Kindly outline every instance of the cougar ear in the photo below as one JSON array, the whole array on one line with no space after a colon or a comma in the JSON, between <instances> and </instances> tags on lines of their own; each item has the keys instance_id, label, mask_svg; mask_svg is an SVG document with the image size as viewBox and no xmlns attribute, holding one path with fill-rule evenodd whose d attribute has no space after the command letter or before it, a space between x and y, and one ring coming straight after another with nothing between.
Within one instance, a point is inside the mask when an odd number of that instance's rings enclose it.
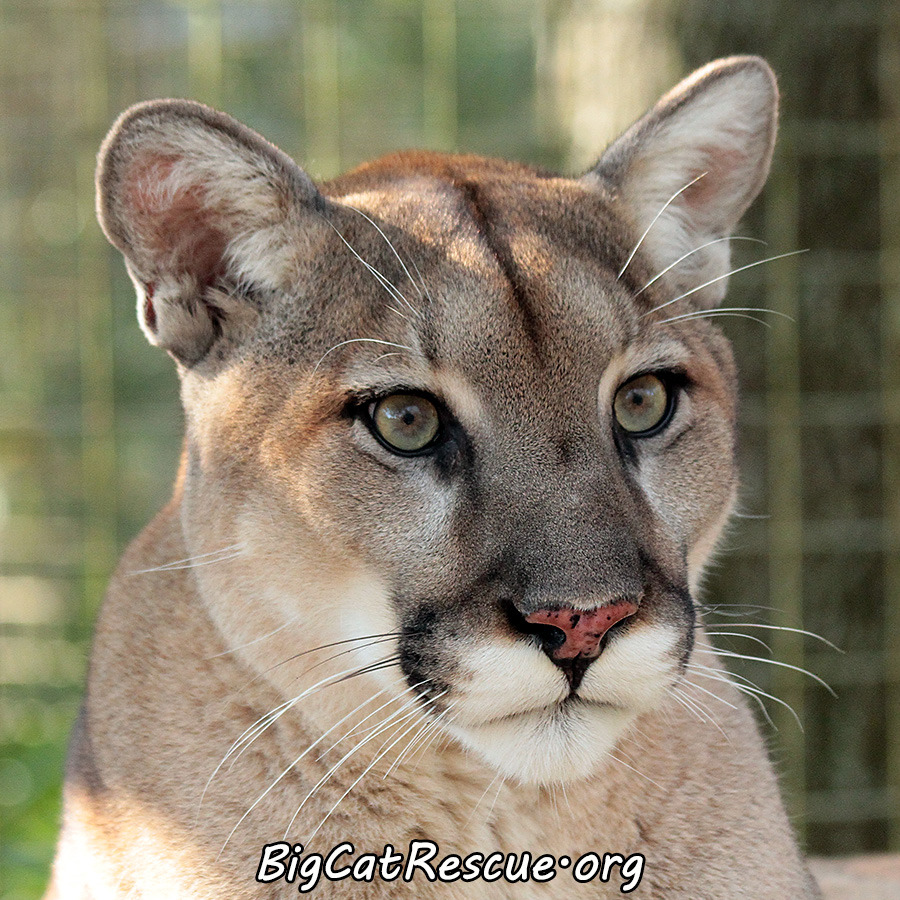
<instances>
[{"instance_id":1,"label":"cougar ear","mask_svg":"<svg viewBox=\"0 0 900 900\"><path fill-rule=\"evenodd\" d=\"M769 169L776 132L778 95L774 74L766 62L758 57L733 57L707 64L678 85L609 147L585 180L600 179L620 198L635 227L635 244L643 234L640 248L655 275L685 256L664 277L665 291L681 293L720 278L690 297L696 306L711 307L724 297L730 255L727 237L764 184Z\"/></svg>"},{"instance_id":2,"label":"cougar ear","mask_svg":"<svg viewBox=\"0 0 900 900\"><path fill-rule=\"evenodd\" d=\"M97 173L98 220L110 241L122 252L138 293L138 316L148 339L188 366L198 363L218 340L237 343L257 321L259 296L279 287L289 278L291 251L302 234L301 227L310 210L322 202L314 184L288 156L231 118L195 102L161 99L130 108L114 125L100 151Z\"/></svg>"}]
</instances>

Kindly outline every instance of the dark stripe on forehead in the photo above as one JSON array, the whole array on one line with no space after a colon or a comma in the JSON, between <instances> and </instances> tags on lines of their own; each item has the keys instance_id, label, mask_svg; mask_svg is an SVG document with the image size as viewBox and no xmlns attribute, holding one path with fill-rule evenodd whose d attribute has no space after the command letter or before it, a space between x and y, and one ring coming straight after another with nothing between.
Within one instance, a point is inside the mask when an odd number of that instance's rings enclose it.
<instances>
[{"instance_id":1,"label":"dark stripe on forehead","mask_svg":"<svg viewBox=\"0 0 900 900\"><path fill-rule=\"evenodd\" d=\"M507 242L495 226L492 206L478 183L470 180L454 180L455 187L463 194L479 234L503 273L510 288L510 294L516 305L525 332L539 361L543 361L542 349L545 341L545 336L540 315L537 311L541 299L535 295L534 286L520 269Z\"/></svg>"}]
</instances>

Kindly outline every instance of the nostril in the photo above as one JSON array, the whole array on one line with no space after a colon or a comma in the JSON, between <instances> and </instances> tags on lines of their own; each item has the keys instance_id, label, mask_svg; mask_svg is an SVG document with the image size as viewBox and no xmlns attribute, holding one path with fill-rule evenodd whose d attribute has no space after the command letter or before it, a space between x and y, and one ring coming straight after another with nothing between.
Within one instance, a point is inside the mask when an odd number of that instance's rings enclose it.
<instances>
[{"instance_id":1,"label":"nostril","mask_svg":"<svg viewBox=\"0 0 900 900\"><path fill-rule=\"evenodd\" d=\"M565 643L567 638L566 633L563 629L551 624L535 623L528 622L526 618L525 623L527 632L532 634L537 637L543 649L549 654L559 650Z\"/></svg>"},{"instance_id":2,"label":"nostril","mask_svg":"<svg viewBox=\"0 0 900 900\"><path fill-rule=\"evenodd\" d=\"M566 632L561 628L553 624L541 622L531 622L528 617L522 615L512 603L506 603L506 612L512 626L517 632L534 636L540 643L542 648L549 654L563 646L566 640Z\"/></svg>"}]
</instances>

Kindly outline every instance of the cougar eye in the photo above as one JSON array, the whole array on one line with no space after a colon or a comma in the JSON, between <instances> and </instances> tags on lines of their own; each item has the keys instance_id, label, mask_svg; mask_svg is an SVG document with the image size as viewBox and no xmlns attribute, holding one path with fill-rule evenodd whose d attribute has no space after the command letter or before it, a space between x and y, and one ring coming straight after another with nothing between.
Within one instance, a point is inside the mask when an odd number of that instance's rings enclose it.
<instances>
[{"instance_id":1,"label":"cougar eye","mask_svg":"<svg viewBox=\"0 0 900 900\"><path fill-rule=\"evenodd\" d=\"M398 393L386 396L375 402L370 412L372 423L378 436L390 450L405 454L414 454L427 449L435 439L440 429L440 418L437 408L428 398L419 395Z\"/></svg>"},{"instance_id":2,"label":"cougar eye","mask_svg":"<svg viewBox=\"0 0 900 900\"><path fill-rule=\"evenodd\" d=\"M619 388L615 396L613 405L615 417L620 427L632 437L648 437L660 431L668 422L674 409L674 392L670 391L665 381L655 374L644 374L631 379Z\"/></svg>"}]
</instances>

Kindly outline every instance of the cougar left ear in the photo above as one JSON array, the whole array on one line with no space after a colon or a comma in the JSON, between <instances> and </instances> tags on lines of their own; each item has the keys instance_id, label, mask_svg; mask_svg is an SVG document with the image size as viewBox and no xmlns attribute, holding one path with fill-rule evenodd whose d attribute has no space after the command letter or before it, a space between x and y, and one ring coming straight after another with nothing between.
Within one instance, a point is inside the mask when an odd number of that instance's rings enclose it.
<instances>
[{"instance_id":1,"label":"cougar left ear","mask_svg":"<svg viewBox=\"0 0 900 900\"><path fill-rule=\"evenodd\" d=\"M778 95L775 77L767 63L758 57L734 57L712 62L683 81L609 147L584 180L600 179L621 200L625 215L633 220L635 244L646 231L640 250L649 261L654 275L689 254L665 276L666 292L685 292L729 272L729 241L716 240L728 236L764 184L769 169L776 132ZM723 278L691 296L694 306L711 307L723 298L727 279Z\"/></svg>"},{"instance_id":2,"label":"cougar left ear","mask_svg":"<svg viewBox=\"0 0 900 900\"><path fill-rule=\"evenodd\" d=\"M132 107L115 124L100 151L97 174L98 219L109 240L122 252L138 292L138 316L149 341L166 349L185 366L200 362L218 340L238 343L258 318L257 297L267 289L278 289L290 276L290 251L309 227L309 211L322 202L314 184L288 156L233 119L195 102L162 99Z\"/></svg>"}]
</instances>

